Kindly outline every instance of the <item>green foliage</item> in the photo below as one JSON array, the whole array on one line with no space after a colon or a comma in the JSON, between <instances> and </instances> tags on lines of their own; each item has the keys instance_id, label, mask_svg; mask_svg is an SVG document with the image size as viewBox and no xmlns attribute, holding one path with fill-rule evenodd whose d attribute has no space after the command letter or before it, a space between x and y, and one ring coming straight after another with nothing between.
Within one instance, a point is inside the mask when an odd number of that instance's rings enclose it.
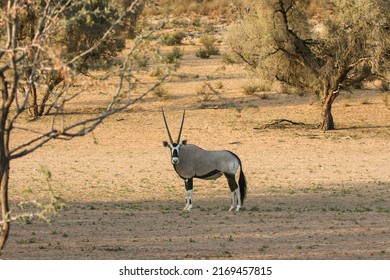
<instances>
[{"instance_id":1,"label":"green foliage","mask_svg":"<svg viewBox=\"0 0 390 280\"><path fill-rule=\"evenodd\" d=\"M203 48L199 48L196 52L195 54L196 56L197 57L205 59L209 58L211 55L207 50Z\"/></svg>"},{"instance_id":2,"label":"green foliage","mask_svg":"<svg viewBox=\"0 0 390 280\"><path fill-rule=\"evenodd\" d=\"M316 6L309 1L301 1L293 2L285 0L276 2L263 0L257 3L239 22L230 26L226 38L226 42L229 47L230 56L249 65L263 77L269 80L277 80L298 88L319 93L325 79L337 90L336 83L340 83L341 78L345 85L358 84L372 74L379 73L386 63L386 49L389 42L389 35L386 29L390 21L389 16L389 8L381 5L382 1L378 0L360 1L356 0L352 1L323 1L323 5ZM284 11L279 7L283 3Z\"/></svg>"},{"instance_id":3,"label":"green foliage","mask_svg":"<svg viewBox=\"0 0 390 280\"><path fill-rule=\"evenodd\" d=\"M40 166L39 172L44 180L45 180L48 188L48 193L50 196L50 202L43 203L32 200L25 202L20 202L18 205L18 210L15 218L24 222L27 224L31 224L34 219L38 219L48 223L52 222L51 216L57 214L64 208L65 204L63 199L59 195L54 193L52 186L52 175L49 169L44 166ZM25 194L26 195L26 199L30 196L35 195L30 188Z\"/></svg>"},{"instance_id":4,"label":"green foliage","mask_svg":"<svg viewBox=\"0 0 390 280\"><path fill-rule=\"evenodd\" d=\"M123 19L119 26L120 34L127 38L134 39L139 31L139 26L138 22L140 21L140 17L143 12L145 8L146 1L140 1L133 8L133 12ZM112 6L118 9L119 13L124 13L133 3L134 5L135 0L112 0L114 1L109 1Z\"/></svg>"},{"instance_id":5,"label":"green foliage","mask_svg":"<svg viewBox=\"0 0 390 280\"><path fill-rule=\"evenodd\" d=\"M164 73L164 70L160 68L162 67L157 67L153 69L152 69L150 73L150 76L153 77L162 77Z\"/></svg>"},{"instance_id":6,"label":"green foliage","mask_svg":"<svg viewBox=\"0 0 390 280\"><path fill-rule=\"evenodd\" d=\"M109 4L109 1L101 0L91 0L89 1L82 1L68 9L66 13L66 18L63 19L65 29L59 33L57 39L59 44L65 46L65 56L70 57L87 50L96 44L100 44L97 48L76 64L78 68L87 69L90 62L100 62L109 60L117 55L125 46L125 41L123 37L119 36L113 36L116 34L111 32L106 40L101 40L102 36L108 31L114 21L119 17L119 11Z\"/></svg>"},{"instance_id":7,"label":"green foliage","mask_svg":"<svg viewBox=\"0 0 390 280\"><path fill-rule=\"evenodd\" d=\"M200 48L199 49L196 53L196 56L202 58L208 58L212 55L219 55L220 53L219 49L215 46L216 41L217 41L215 37L210 35L205 35L200 38L200 44L201 42L204 47Z\"/></svg>"},{"instance_id":8,"label":"green foliage","mask_svg":"<svg viewBox=\"0 0 390 280\"><path fill-rule=\"evenodd\" d=\"M341 0L337 1L329 0L321 0L322 5L318 5L311 1L298 1L282 0L276 1L258 0L243 1L251 8L243 11L241 19L229 27L225 41L228 46L229 56L248 65L263 81L276 82L293 87L299 92L311 92L320 96L323 103L322 114L323 119L321 129L333 129L334 125L331 113L331 105L339 93L340 89L360 85L367 79L383 77L389 70L389 64L390 38L388 29L390 22L390 7L384 0Z\"/></svg>"},{"instance_id":9,"label":"green foliage","mask_svg":"<svg viewBox=\"0 0 390 280\"><path fill-rule=\"evenodd\" d=\"M164 62L169 64L178 63L181 58L182 58L183 54L182 50L180 48L176 47L175 47L168 53L167 53L163 59Z\"/></svg>"},{"instance_id":10,"label":"green foliage","mask_svg":"<svg viewBox=\"0 0 390 280\"><path fill-rule=\"evenodd\" d=\"M63 8L63 13L59 13L58 18L52 24L56 26L50 30L50 47L60 49L63 58L68 59L98 44L98 48L82 57L84 58L73 65L76 69L81 68L86 69L91 61L100 62L116 56L125 46L124 39L116 35L114 31L118 30L119 26L113 29L108 35L105 40L101 40L102 36L106 33L119 16L119 12L117 8L109 3L111 1L103 0L89 0L85 1L73 1ZM32 41L35 35L41 19L45 12L46 3L42 1L35 1L27 6L26 11L20 14L20 25L18 38L21 42L28 43ZM56 3L52 2L53 10Z\"/></svg>"},{"instance_id":11,"label":"green foliage","mask_svg":"<svg viewBox=\"0 0 390 280\"><path fill-rule=\"evenodd\" d=\"M177 30L177 32L162 34L160 40L163 45L171 46L180 45L182 44L182 40L184 39L185 35L183 32L178 32Z\"/></svg>"},{"instance_id":12,"label":"green foliage","mask_svg":"<svg viewBox=\"0 0 390 280\"><path fill-rule=\"evenodd\" d=\"M140 56L135 56L135 59L137 63L140 68L145 68L149 65L150 59L149 57L144 54Z\"/></svg>"},{"instance_id":13,"label":"green foliage","mask_svg":"<svg viewBox=\"0 0 390 280\"><path fill-rule=\"evenodd\" d=\"M270 85L265 81L260 80L255 78L251 78L245 83L244 83L242 87L244 94L249 95L254 95L258 92L261 92L270 91L271 89ZM262 99L268 99L269 96L265 94L263 94L259 96Z\"/></svg>"},{"instance_id":14,"label":"green foliage","mask_svg":"<svg viewBox=\"0 0 390 280\"><path fill-rule=\"evenodd\" d=\"M58 85L68 83L73 80L73 72L86 72L91 68L105 67L107 63L111 65L112 61L125 47L125 38L120 34L121 25L112 25L119 19L121 11L108 0L87 0L85 1L71 1L62 7L58 6L56 1L50 2L47 7L46 1L32 1L26 5L22 11L18 13L19 18L18 39L19 45L29 45L34 43L35 37L43 26L48 25L49 18L44 15L50 10L57 11L55 18L50 20L50 27L45 32L45 46L40 51L40 56L46 65L35 78L34 90L31 94L29 110L30 115L35 118L48 113L52 107L45 104L53 97L52 93ZM23 69L22 75L27 80L35 66L35 48L30 48L30 52ZM21 85L21 88L28 88L28 85ZM139 63L145 64L145 61Z\"/></svg>"}]
</instances>

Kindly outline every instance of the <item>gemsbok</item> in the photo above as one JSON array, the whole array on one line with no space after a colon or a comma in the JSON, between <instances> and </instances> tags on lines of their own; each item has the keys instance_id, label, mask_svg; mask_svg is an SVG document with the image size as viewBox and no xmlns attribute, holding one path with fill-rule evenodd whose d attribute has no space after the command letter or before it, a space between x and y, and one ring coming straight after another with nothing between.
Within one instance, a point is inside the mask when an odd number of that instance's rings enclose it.
<instances>
[{"instance_id":1,"label":"gemsbok","mask_svg":"<svg viewBox=\"0 0 390 280\"><path fill-rule=\"evenodd\" d=\"M224 175L227 179L231 194L231 206L229 211L236 209L238 212L243 205L247 189L245 176L242 169L241 161L237 155L227 150L215 151L207 151L195 145L187 144L187 139L180 142L185 116L185 110L183 113L181 125L176 143L173 141L164 112L162 109L162 113L170 142L164 141L163 146L169 148L171 153L171 161L176 172L185 182L185 188L187 192L187 198L184 210L189 210L193 208L192 193L193 195L193 179L196 178L209 180L218 178ZM238 185L236 179L236 172L240 169Z\"/></svg>"}]
</instances>

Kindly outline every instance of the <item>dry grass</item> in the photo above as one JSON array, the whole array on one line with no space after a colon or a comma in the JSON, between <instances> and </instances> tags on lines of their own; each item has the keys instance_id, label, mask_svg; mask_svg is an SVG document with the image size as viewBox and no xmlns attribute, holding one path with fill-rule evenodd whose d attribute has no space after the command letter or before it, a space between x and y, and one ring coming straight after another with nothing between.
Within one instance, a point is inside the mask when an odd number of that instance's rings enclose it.
<instances>
[{"instance_id":1,"label":"dry grass","mask_svg":"<svg viewBox=\"0 0 390 280\"><path fill-rule=\"evenodd\" d=\"M164 0L160 0L157 5L149 7L146 12L146 16L155 15L163 15L176 16L182 17L183 15L187 15L208 16L212 15L219 16L223 16L234 15L234 7L230 0L210 0L202 1L194 0L184 1Z\"/></svg>"}]
</instances>

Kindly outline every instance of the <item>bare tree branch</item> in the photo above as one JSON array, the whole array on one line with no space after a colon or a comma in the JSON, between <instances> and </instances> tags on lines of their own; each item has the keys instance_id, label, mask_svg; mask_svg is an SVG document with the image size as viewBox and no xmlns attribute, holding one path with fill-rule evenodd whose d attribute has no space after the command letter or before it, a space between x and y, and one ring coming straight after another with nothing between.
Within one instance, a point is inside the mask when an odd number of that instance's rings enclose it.
<instances>
[{"instance_id":1,"label":"bare tree branch","mask_svg":"<svg viewBox=\"0 0 390 280\"><path fill-rule=\"evenodd\" d=\"M64 98L58 106L58 110L53 116L51 129L45 133L41 133L34 131L38 136L10 150L10 160L22 157L35 151L51 140L54 139L63 139L68 140L77 137L83 136L88 133L93 131L103 120L112 115L127 108L140 100L162 83L168 75L166 75L158 82L146 90L138 97L134 99L130 98L122 105L115 107L118 103L119 97L123 91L124 80L131 71L130 60L145 38L149 37L155 30L151 30L149 33L138 38L126 57L119 70L119 82L116 90L107 106L106 110L100 115L77 122L65 127L63 122L64 114L64 107L65 103L79 95L82 92L80 91L68 98ZM32 71L28 80L29 87L25 93L23 102L10 121L10 128L12 128L13 123L21 113L28 109L27 102L29 94L32 89L34 71ZM85 52L70 61L75 61L98 47L102 40L101 40L86 52ZM54 124L57 117L60 117L63 126L57 129ZM35 58L32 64L38 66L40 49L35 54ZM128 8L126 12L131 12L137 1L135 1L132 6ZM59 100L59 95L50 106L55 106ZM119 19L110 28L112 31L114 25L118 24ZM109 33L108 30L102 37L107 37ZM17 129L31 130L17 126ZM40 31L44 30L42 21ZM36 33L35 37L38 38L40 34ZM130 95L131 88L128 90ZM124 14L120 18L122 19Z\"/></svg>"}]
</instances>

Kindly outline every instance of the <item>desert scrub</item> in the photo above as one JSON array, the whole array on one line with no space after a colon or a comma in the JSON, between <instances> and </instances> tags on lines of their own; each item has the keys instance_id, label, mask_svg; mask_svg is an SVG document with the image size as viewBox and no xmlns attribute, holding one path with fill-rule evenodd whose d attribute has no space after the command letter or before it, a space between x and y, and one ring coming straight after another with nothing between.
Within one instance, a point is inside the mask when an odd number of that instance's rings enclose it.
<instances>
[{"instance_id":1,"label":"desert scrub","mask_svg":"<svg viewBox=\"0 0 390 280\"><path fill-rule=\"evenodd\" d=\"M390 83L388 82L382 81L380 85L380 90L381 90L386 92L390 90Z\"/></svg>"},{"instance_id":2,"label":"desert scrub","mask_svg":"<svg viewBox=\"0 0 390 280\"><path fill-rule=\"evenodd\" d=\"M215 97L217 97L221 98L221 92L217 90L209 83L205 82L197 91L197 94L198 102L207 102L211 100ZM223 84L222 83L218 83L217 85L218 89L222 89L223 88Z\"/></svg>"},{"instance_id":3,"label":"desert scrub","mask_svg":"<svg viewBox=\"0 0 390 280\"><path fill-rule=\"evenodd\" d=\"M215 46L215 44L217 40L214 36L209 35L205 35L200 38L200 42L203 46L196 52L196 56L202 58L208 58L212 55L219 55L220 53L219 49Z\"/></svg>"},{"instance_id":4,"label":"desert scrub","mask_svg":"<svg viewBox=\"0 0 390 280\"><path fill-rule=\"evenodd\" d=\"M178 32L162 34L160 38L160 42L164 45L170 46L181 45L182 43L183 38L184 40L185 34L182 32L180 32L176 31Z\"/></svg>"},{"instance_id":5,"label":"desert scrub","mask_svg":"<svg viewBox=\"0 0 390 280\"><path fill-rule=\"evenodd\" d=\"M250 85L245 85L243 86L243 90L246 96L247 95L254 95L259 89L258 85L248 84Z\"/></svg>"},{"instance_id":6,"label":"desert scrub","mask_svg":"<svg viewBox=\"0 0 390 280\"><path fill-rule=\"evenodd\" d=\"M157 97L162 98L167 96L168 95L168 91L163 86L159 86L154 89L153 94Z\"/></svg>"},{"instance_id":7,"label":"desert scrub","mask_svg":"<svg viewBox=\"0 0 390 280\"><path fill-rule=\"evenodd\" d=\"M139 57L137 56L135 56L135 60L140 68L147 68L149 66L150 58L145 55L143 55Z\"/></svg>"},{"instance_id":8,"label":"desert scrub","mask_svg":"<svg viewBox=\"0 0 390 280\"><path fill-rule=\"evenodd\" d=\"M150 73L150 76L153 77L157 77L159 78L163 76L164 72L164 70L159 67L155 67L157 68L152 69Z\"/></svg>"},{"instance_id":9,"label":"desert scrub","mask_svg":"<svg viewBox=\"0 0 390 280\"><path fill-rule=\"evenodd\" d=\"M212 99L212 95L208 90L207 86L204 83L197 91L197 93L198 101L205 102L206 102Z\"/></svg>"},{"instance_id":10,"label":"desert scrub","mask_svg":"<svg viewBox=\"0 0 390 280\"><path fill-rule=\"evenodd\" d=\"M235 64L237 63L235 59L230 55L226 53L223 53L222 56L222 60L224 64Z\"/></svg>"},{"instance_id":11,"label":"desert scrub","mask_svg":"<svg viewBox=\"0 0 390 280\"><path fill-rule=\"evenodd\" d=\"M176 47L174 47L171 51L164 56L163 61L163 62L171 64L174 63L178 63L181 58L182 58L183 54L182 50L180 48Z\"/></svg>"},{"instance_id":12,"label":"desert scrub","mask_svg":"<svg viewBox=\"0 0 390 280\"><path fill-rule=\"evenodd\" d=\"M195 56L196 54L196 58L197 57L204 59L208 59L211 55L210 54L207 50L203 48L199 48L196 52Z\"/></svg>"},{"instance_id":13,"label":"desert scrub","mask_svg":"<svg viewBox=\"0 0 390 280\"><path fill-rule=\"evenodd\" d=\"M269 91L270 89L270 85L267 85L265 82L261 81L248 80L247 83L242 86L242 87L244 94L249 95L253 95L257 93L258 92L262 92ZM267 97L265 98L261 98L263 99L267 99Z\"/></svg>"},{"instance_id":14,"label":"desert scrub","mask_svg":"<svg viewBox=\"0 0 390 280\"><path fill-rule=\"evenodd\" d=\"M196 0L176 1L168 0L160 0L158 6L154 5L148 5L145 9L143 13L145 17L153 15L173 15L180 16L184 14L191 14L199 16L207 16L211 14L216 15L222 15L225 17L234 18L233 8L231 5L232 0L208 0L206 1Z\"/></svg>"}]
</instances>

